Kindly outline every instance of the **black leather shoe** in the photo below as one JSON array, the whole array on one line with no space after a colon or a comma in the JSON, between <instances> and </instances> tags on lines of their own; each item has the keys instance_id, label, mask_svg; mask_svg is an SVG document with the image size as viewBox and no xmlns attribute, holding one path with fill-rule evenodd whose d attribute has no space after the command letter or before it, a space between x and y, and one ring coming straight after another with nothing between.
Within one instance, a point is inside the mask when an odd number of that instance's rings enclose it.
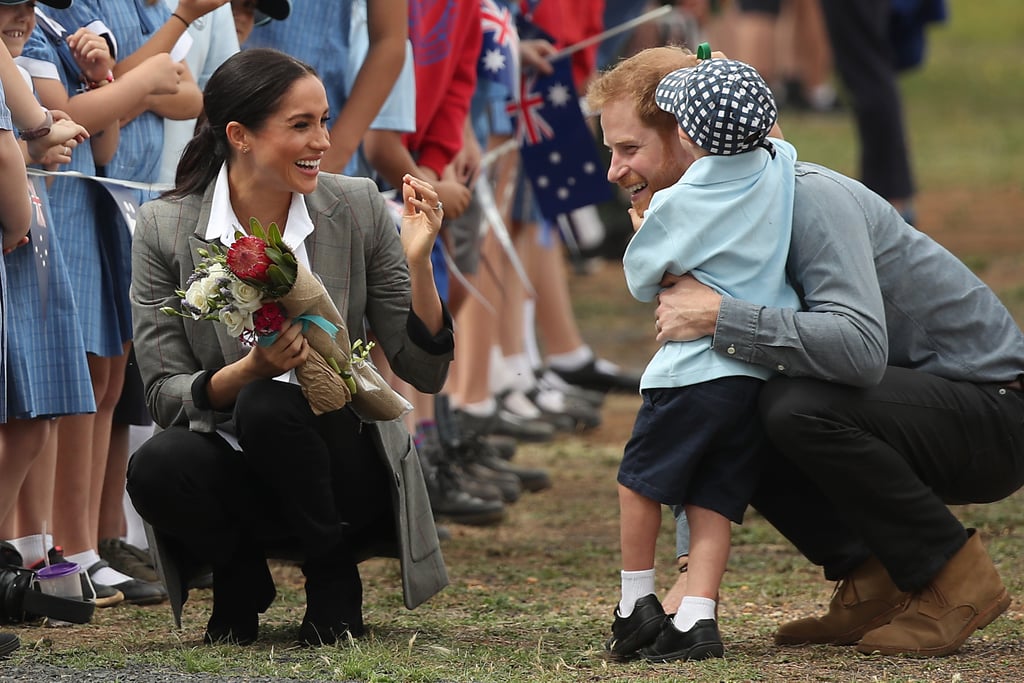
<instances>
[{"instance_id":1,"label":"black leather shoe","mask_svg":"<svg viewBox=\"0 0 1024 683\"><path fill-rule=\"evenodd\" d=\"M603 360L593 359L584 365L578 368L570 370L551 368L554 373L567 383L595 391L635 393L639 391L640 376L629 373Z\"/></svg>"},{"instance_id":2,"label":"black leather shoe","mask_svg":"<svg viewBox=\"0 0 1024 683\"><path fill-rule=\"evenodd\" d=\"M169 598L167 592L161 584L134 579L130 579L119 583L106 585L108 589L113 589L123 594L123 600L131 604L140 605L160 604ZM105 560L101 560L88 567L87 572L96 588L97 606L101 606L100 601L101 585L94 578L97 571L110 566Z\"/></svg>"},{"instance_id":3,"label":"black leather shoe","mask_svg":"<svg viewBox=\"0 0 1024 683\"><path fill-rule=\"evenodd\" d=\"M630 617L621 617L616 606L614 613L614 621L612 627L612 635L605 643L606 650L611 658L623 660L633 658L641 648L654 642L665 621L665 615L662 605L653 593L639 598Z\"/></svg>"},{"instance_id":4,"label":"black leather shoe","mask_svg":"<svg viewBox=\"0 0 1024 683\"><path fill-rule=\"evenodd\" d=\"M704 619L697 621L695 625L685 632L679 631L671 619L666 618L659 634L652 644L640 650L640 656L651 662L661 663L682 660L686 661L713 658L720 658L724 656L724 649L716 621L712 619Z\"/></svg>"}]
</instances>

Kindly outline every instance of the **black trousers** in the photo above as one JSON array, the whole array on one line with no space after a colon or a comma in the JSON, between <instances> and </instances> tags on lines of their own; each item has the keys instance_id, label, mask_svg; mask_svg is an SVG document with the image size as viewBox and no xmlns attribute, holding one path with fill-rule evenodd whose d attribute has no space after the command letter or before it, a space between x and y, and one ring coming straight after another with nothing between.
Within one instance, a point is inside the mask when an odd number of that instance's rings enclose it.
<instances>
[{"instance_id":1,"label":"black trousers","mask_svg":"<svg viewBox=\"0 0 1024 683\"><path fill-rule=\"evenodd\" d=\"M860 144L860 179L867 187L886 199L906 199L913 196L914 188L904 127L901 97L889 34L890 0L822 0L823 14L833 53L834 64L851 100Z\"/></svg>"},{"instance_id":2,"label":"black trousers","mask_svg":"<svg viewBox=\"0 0 1024 683\"><path fill-rule=\"evenodd\" d=\"M394 535L390 475L367 434L361 433L360 423L347 409L315 417L297 385L265 379L246 386L236 401L234 420L242 451L235 451L220 435L191 432L185 427L172 427L156 434L133 454L128 469L128 492L141 516L160 531L178 540L194 557L216 567L230 561L241 543L267 548L291 547L309 558L332 554L345 556L344 546L357 544L376 534Z\"/></svg>"},{"instance_id":3,"label":"black trousers","mask_svg":"<svg viewBox=\"0 0 1024 683\"><path fill-rule=\"evenodd\" d=\"M769 454L753 505L811 561L824 567L827 579L840 580L871 554L877 556L901 590L923 588L968 539L965 530L946 504L987 503L1007 497L1024 484L1024 394L1016 389L945 380L925 373L890 367L879 386L861 389L809 379L775 377L761 390L760 411L767 434L776 451Z\"/></svg>"}]
</instances>

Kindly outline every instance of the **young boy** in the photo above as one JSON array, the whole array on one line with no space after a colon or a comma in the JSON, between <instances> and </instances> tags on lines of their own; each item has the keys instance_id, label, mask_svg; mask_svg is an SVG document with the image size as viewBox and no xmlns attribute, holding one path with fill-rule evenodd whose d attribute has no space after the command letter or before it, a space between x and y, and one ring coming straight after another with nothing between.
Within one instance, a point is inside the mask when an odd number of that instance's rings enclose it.
<instances>
[{"instance_id":1,"label":"young boy","mask_svg":"<svg viewBox=\"0 0 1024 683\"><path fill-rule=\"evenodd\" d=\"M763 439L756 420L752 420L761 383L770 373L758 367L711 351L710 338L663 344L647 367L640 383L643 401L618 474L623 567L621 598L606 648L612 656L623 658L638 654L655 662L723 656L723 648L716 621L716 598L729 554L730 522L740 523L758 475L757 454ZM623 257L629 291L642 302L656 298L664 274L688 274L728 295L780 307L799 308L800 302L785 277L793 208L795 148L783 141L767 138L777 118L776 104L765 82L751 66L727 59L710 59L663 77L654 96L658 107L675 115L683 148L695 159L677 183L655 194L642 218L630 208L636 232ZM688 590L672 619L667 619L655 595L654 554L663 505L684 504L691 528Z\"/></svg>"}]
</instances>

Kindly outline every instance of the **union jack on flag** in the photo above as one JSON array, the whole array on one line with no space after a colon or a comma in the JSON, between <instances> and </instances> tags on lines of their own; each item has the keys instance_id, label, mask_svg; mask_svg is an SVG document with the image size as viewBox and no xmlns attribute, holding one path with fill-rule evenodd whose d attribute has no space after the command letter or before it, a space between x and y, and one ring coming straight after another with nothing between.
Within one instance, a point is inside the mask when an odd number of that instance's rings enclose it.
<instances>
[{"instance_id":1,"label":"union jack on flag","mask_svg":"<svg viewBox=\"0 0 1024 683\"><path fill-rule=\"evenodd\" d=\"M519 39L514 17L508 8L500 5L494 0L481 0L481 16L483 39L478 68L478 76L505 86L511 100L517 98L520 75L519 50Z\"/></svg>"},{"instance_id":2,"label":"union jack on flag","mask_svg":"<svg viewBox=\"0 0 1024 683\"><path fill-rule=\"evenodd\" d=\"M542 214L550 221L575 209L604 201L611 197L610 185L605 179L595 141L584 119L573 84L570 59L562 58L552 62L553 74L546 76L535 74L524 80L520 101L507 104L508 112L516 117L521 158Z\"/></svg>"}]
</instances>

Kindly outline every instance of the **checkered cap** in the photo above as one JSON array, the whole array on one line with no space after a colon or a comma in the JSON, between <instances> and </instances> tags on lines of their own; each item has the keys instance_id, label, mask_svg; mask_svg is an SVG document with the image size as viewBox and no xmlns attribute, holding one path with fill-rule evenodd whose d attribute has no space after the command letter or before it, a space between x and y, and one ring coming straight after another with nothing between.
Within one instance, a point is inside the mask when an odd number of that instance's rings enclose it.
<instances>
[{"instance_id":1,"label":"checkered cap","mask_svg":"<svg viewBox=\"0 0 1024 683\"><path fill-rule=\"evenodd\" d=\"M724 59L701 60L698 66L680 69L669 74L661 80L655 94L656 103L662 109L674 115L683 131L700 147L715 155L732 155L748 151L759 146L772 150L771 144L765 140L778 116L775 100L767 84L754 68L742 62Z\"/></svg>"}]
</instances>

